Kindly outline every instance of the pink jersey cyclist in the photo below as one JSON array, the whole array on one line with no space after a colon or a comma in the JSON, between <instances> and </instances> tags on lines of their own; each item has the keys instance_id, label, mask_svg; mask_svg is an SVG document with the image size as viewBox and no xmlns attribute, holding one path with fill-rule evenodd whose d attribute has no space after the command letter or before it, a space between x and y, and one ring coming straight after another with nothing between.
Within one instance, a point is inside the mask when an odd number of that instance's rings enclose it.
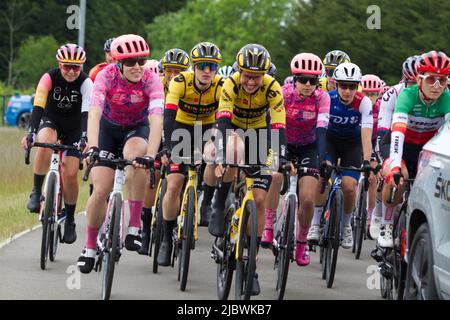
<instances>
[{"instance_id":1,"label":"pink jersey cyclist","mask_svg":"<svg viewBox=\"0 0 450 320\"><path fill-rule=\"evenodd\" d=\"M119 126L128 126L145 122L148 116L154 114L163 115L163 110L164 92L162 84L159 77L154 73L149 70L145 69L142 79L137 83L131 83L123 79L116 64L110 64L97 75L92 94L91 105L99 107L103 109L103 116L107 121Z\"/></svg>"}]
</instances>

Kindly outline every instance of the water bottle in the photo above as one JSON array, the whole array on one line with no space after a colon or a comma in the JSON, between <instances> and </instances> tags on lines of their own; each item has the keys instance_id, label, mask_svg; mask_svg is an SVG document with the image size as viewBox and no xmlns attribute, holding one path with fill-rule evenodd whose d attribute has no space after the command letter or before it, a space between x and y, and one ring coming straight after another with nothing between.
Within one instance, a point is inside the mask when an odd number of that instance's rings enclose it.
<instances>
[{"instance_id":1,"label":"water bottle","mask_svg":"<svg viewBox=\"0 0 450 320\"><path fill-rule=\"evenodd\" d=\"M234 244L237 242L239 234L238 232L239 224L239 220L241 213L241 208L239 208L235 213L232 218L231 223L232 229L230 237L230 241L233 245Z\"/></svg>"}]
</instances>

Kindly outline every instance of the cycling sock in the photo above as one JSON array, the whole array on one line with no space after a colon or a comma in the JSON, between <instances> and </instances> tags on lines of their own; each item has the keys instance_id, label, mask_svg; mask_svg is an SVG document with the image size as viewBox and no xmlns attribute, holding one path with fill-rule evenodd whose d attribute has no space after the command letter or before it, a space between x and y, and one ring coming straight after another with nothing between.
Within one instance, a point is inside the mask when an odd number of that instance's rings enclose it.
<instances>
[{"instance_id":1,"label":"cycling sock","mask_svg":"<svg viewBox=\"0 0 450 320\"><path fill-rule=\"evenodd\" d=\"M314 214L313 216L312 223L310 224L315 225L319 225L323 210L323 206L315 206Z\"/></svg>"},{"instance_id":2,"label":"cycling sock","mask_svg":"<svg viewBox=\"0 0 450 320\"><path fill-rule=\"evenodd\" d=\"M139 228L141 227L140 218L141 210L143 205L143 201L128 200L130 214L129 227L135 227Z\"/></svg>"},{"instance_id":3,"label":"cycling sock","mask_svg":"<svg viewBox=\"0 0 450 320\"><path fill-rule=\"evenodd\" d=\"M352 213L351 212L349 213L344 213L344 226L350 226L351 224L350 225L351 217Z\"/></svg>"},{"instance_id":4,"label":"cycling sock","mask_svg":"<svg viewBox=\"0 0 450 320\"><path fill-rule=\"evenodd\" d=\"M305 226L300 225L297 229L297 232L296 239L298 242L305 243L307 242L307 235L311 225Z\"/></svg>"},{"instance_id":5,"label":"cycling sock","mask_svg":"<svg viewBox=\"0 0 450 320\"><path fill-rule=\"evenodd\" d=\"M147 208L143 207L141 213L141 218L143 225L143 229L146 233L147 232L150 230L150 226L152 218L152 212L151 208Z\"/></svg>"},{"instance_id":6,"label":"cycling sock","mask_svg":"<svg viewBox=\"0 0 450 320\"><path fill-rule=\"evenodd\" d=\"M71 205L66 204L68 203L63 203L65 204L66 218L69 221L74 221L74 216L76 205L77 204Z\"/></svg>"},{"instance_id":7,"label":"cycling sock","mask_svg":"<svg viewBox=\"0 0 450 320\"><path fill-rule=\"evenodd\" d=\"M276 209L265 209L265 224L264 229L273 229L273 222L276 215Z\"/></svg>"},{"instance_id":8,"label":"cycling sock","mask_svg":"<svg viewBox=\"0 0 450 320\"><path fill-rule=\"evenodd\" d=\"M172 220L170 221L163 219L163 227L164 237L163 241L172 241L172 233L176 223L176 220Z\"/></svg>"},{"instance_id":9,"label":"cycling sock","mask_svg":"<svg viewBox=\"0 0 450 320\"><path fill-rule=\"evenodd\" d=\"M39 193L41 193L42 187L45 177L45 175L42 175L34 174L34 189L38 190Z\"/></svg>"},{"instance_id":10,"label":"cycling sock","mask_svg":"<svg viewBox=\"0 0 450 320\"><path fill-rule=\"evenodd\" d=\"M93 191L93 186L92 182L89 186L89 195L92 195Z\"/></svg>"},{"instance_id":11,"label":"cycling sock","mask_svg":"<svg viewBox=\"0 0 450 320\"><path fill-rule=\"evenodd\" d=\"M394 217L393 213L394 209L393 207L386 207L384 204L383 207L383 211L382 220L382 224L393 224Z\"/></svg>"},{"instance_id":12,"label":"cycling sock","mask_svg":"<svg viewBox=\"0 0 450 320\"><path fill-rule=\"evenodd\" d=\"M97 237L99 232L99 228L92 228L88 226L87 227L87 237L86 241L85 246L87 249L96 249L97 247Z\"/></svg>"},{"instance_id":13,"label":"cycling sock","mask_svg":"<svg viewBox=\"0 0 450 320\"><path fill-rule=\"evenodd\" d=\"M217 191L217 198L215 204L216 207L220 208L224 208L226 199L228 194L229 189L232 183L230 182L222 182L221 188L218 188Z\"/></svg>"},{"instance_id":14,"label":"cycling sock","mask_svg":"<svg viewBox=\"0 0 450 320\"><path fill-rule=\"evenodd\" d=\"M211 201L214 195L215 189L216 189L214 186L210 186L205 183L204 185L203 198L203 205L209 206L210 204L211 206Z\"/></svg>"}]
</instances>

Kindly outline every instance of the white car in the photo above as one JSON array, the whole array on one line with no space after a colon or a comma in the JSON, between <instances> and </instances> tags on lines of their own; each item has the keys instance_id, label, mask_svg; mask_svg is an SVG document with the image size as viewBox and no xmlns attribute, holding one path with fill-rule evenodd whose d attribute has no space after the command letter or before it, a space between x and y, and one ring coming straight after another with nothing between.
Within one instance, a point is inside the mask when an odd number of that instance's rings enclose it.
<instances>
[{"instance_id":1,"label":"white car","mask_svg":"<svg viewBox=\"0 0 450 320\"><path fill-rule=\"evenodd\" d=\"M450 299L450 120L446 120L438 133L424 147L420 157L417 174L409 198L407 221L407 249L406 258L408 264L406 278L405 299Z\"/></svg>"}]
</instances>

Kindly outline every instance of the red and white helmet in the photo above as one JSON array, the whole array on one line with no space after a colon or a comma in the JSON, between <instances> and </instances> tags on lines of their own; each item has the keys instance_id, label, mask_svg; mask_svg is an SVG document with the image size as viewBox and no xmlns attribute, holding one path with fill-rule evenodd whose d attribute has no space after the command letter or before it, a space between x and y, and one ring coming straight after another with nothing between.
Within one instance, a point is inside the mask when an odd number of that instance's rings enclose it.
<instances>
[{"instance_id":1,"label":"red and white helmet","mask_svg":"<svg viewBox=\"0 0 450 320\"><path fill-rule=\"evenodd\" d=\"M141 36L132 34L128 34L117 37L112 43L111 46L111 54L113 59L117 60L121 60L129 58L141 57L145 57L149 55L150 51L149 47L147 43Z\"/></svg>"},{"instance_id":2,"label":"red and white helmet","mask_svg":"<svg viewBox=\"0 0 450 320\"><path fill-rule=\"evenodd\" d=\"M411 56L406 59L403 63L402 68L403 79L406 81L416 81L417 75L417 67L416 69L418 58L421 56Z\"/></svg>"},{"instance_id":3,"label":"red and white helmet","mask_svg":"<svg viewBox=\"0 0 450 320\"><path fill-rule=\"evenodd\" d=\"M146 65L145 63L144 68L148 69L152 72L158 75L160 75L159 72L159 61L158 61L154 59L150 59L152 60L147 60Z\"/></svg>"},{"instance_id":4,"label":"red and white helmet","mask_svg":"<svg viewBox=\"0 0 450 320\"><path fill-rule=\"evenodd\" d=\"M362 91L365 92L381 92L383 88L382 84L382 80L377 76L372 74L369 74L362 76L361 82L362 86Z\"/></svg>"},{"instance_id":5,"label":"red and white helmet","mask_svg":"<svg viewBox=\"0 0 450 320\"><path fill-rule=\"evenodd\" d=\"M300 53L293 58L291 62L291 72L295 75L300 74L315 75L319 76L322 74L323 64L319 57L311 53Z\"/></svg>"},{"instance_id":6,"label":"red and white helmet","mask_svg":"<svg viewBox=\"0 0 450 320\"><path fill-rule=\"evenodd\" d=\"M450 59L445 53L441 52L437 52L433 50L427 53L422 54L418 59L416 64L417 72L421 74L428 72L436 73L445 75L450 76Z\"/></svg>"},{"instance_id":7,"label":"red and white helmet","mask_svg":"<svg viewBox=\"0 0 450 320\"><path fill-rule=\"evenodd\" d=\"M83 48L80 46L76 44L69 43L64 45L63 45L57 50L56 57L57 61L61 63L74 64L83 64L86 60L86 54Z\"/></svg>"}]
</instances>

